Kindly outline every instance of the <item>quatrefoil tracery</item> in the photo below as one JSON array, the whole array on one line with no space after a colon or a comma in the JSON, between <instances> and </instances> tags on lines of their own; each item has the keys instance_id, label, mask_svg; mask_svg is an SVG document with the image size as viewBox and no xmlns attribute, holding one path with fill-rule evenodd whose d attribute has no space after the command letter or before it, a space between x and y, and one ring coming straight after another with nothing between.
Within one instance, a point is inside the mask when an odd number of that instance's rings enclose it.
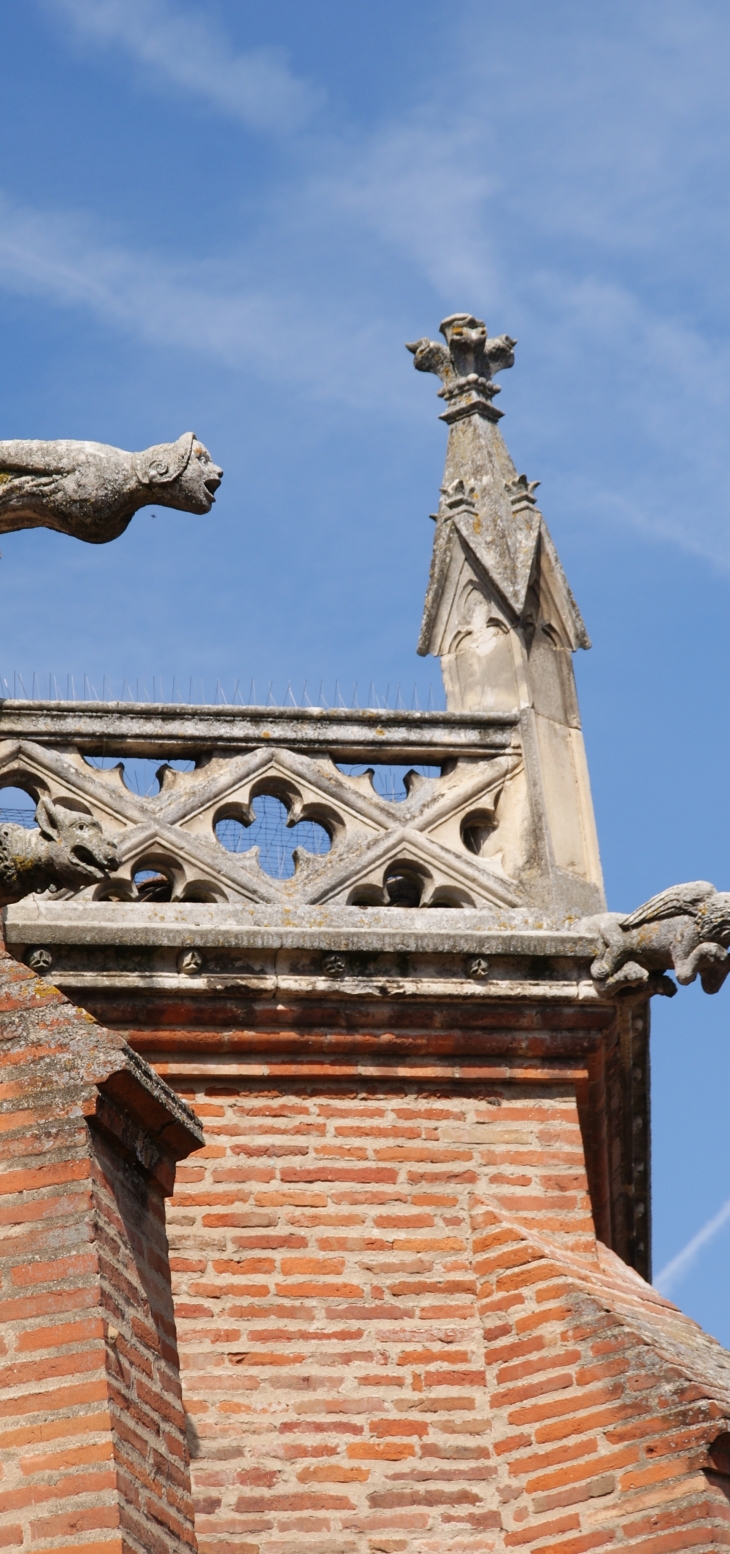
<instances>
[{"instance_id":1,"label":"quatrefoil tracery","mask_svg":"<svg viewBox=\"0 0 730 1554\"><path fill-rule=\"evenodd\" d=\"M42 794L91 814L116 837L121 867L109 880L89 891L96 899L198 901L275 901L285 899L358 905L443 906L513 905L520 894L493 858L482 857L482 848L496 828L499 795L520 764L515 755L455 763L438 778L407 774L403 801L385 798L373 787L372 771L353 777L342 772L330 758L266 749L235 758L213 756L190 773L161 766L159 793L150 798L132 794L124 783L122 766L103 771L89 765L76 750L52 751L33 744L0 748L0 784L20 786L36 801ZM291 877L272 877L251 834L251 845L244 844L266 799L285 806L287 833L302 825L321 828L321 850L293 845ZM226 847L216 832L232 821L243 828L241 851Z\"/></svg>"}]
</instances>

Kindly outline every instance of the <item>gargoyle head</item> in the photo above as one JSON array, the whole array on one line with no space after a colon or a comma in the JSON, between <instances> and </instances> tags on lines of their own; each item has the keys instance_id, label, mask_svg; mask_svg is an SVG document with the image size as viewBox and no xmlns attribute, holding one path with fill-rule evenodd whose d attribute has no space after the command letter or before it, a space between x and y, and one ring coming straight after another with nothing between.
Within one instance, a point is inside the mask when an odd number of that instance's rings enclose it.
<instances>
[{"instance_id":1,"label":"gargoyle head","mask_svg":"<svg viewBox=\"0 0 730 1554\"><path fill-rule=\"evenodd\" d=\"M199 442L194 433L187 432L173 443L153 446L134 456L134 468L140 483L151 487L150 501L191 512L204 514L210 511L223 476L223 470L213 462L207 448Z\"/></svg>"},{"instance_id":2,"label":"gargoyle head","mask_svg":"<svg viewBox=\"0 0 730 1554\"><path fill-rule=\"evenodd\" d=\"M730 944L730 892L715 892L700 904L697 914L696 923L702 938L727 948Z\"/></svg>"},{"instance_id":3,"label":"gargoyle head","mask_svg":"<svg viewBox=\"0 0 730 1554\"><path fill-rule=\"evenodd\" d=\"M114 843L104 836L100 823L89 815L55 805L43 796L37 804L36 817L42 840L41 851L50 883L77 889L103 879L119 867Z\"/></svg>"}]
</instances>

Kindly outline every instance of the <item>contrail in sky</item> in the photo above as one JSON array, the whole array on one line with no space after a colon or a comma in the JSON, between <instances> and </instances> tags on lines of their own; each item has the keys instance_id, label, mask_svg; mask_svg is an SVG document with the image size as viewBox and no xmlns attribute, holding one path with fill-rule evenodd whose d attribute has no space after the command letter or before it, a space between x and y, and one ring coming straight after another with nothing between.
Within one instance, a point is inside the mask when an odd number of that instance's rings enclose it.
<instances>
[{"instance_id":1,"label":"contrail in sky","mask_svg":"<svg viewBox=\"0 0 730 1554\"><path fill-rule=\"evenodd\" d=\"M656 1288L667 1295L671 1289L690 1267L700 1251L717 1233L730 1218L730 1196L714 1216L696 1233L679 1253L664 1266L653 1281Z\"/></svg>"}]
</instances>

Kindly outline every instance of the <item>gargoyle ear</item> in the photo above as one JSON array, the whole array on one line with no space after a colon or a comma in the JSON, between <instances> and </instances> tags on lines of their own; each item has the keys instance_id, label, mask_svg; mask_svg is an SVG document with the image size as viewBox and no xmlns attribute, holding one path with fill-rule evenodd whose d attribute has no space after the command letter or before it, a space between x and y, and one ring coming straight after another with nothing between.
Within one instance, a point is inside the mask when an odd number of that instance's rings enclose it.
<instances>
[{"instance_id":1,"label":"gargoyle ear","mask_svg":"<svg viewBox=\"0 0 730 1554\"><path fill-rule=\"evenodd\" d=\"M48 840L57 841L60 836L60 818L57 810L51 801L42 796L37 803L35 818L43 836Z\"/></svg>"},{"instance_id":2,"label":"gargoyle ear","mask_svg":"<svg viewBox=\"0 0 730 1554\"><path fill-rule=\"evenodd\" d=\"M146 474L146 483L159 483L169 478L169 461L162 459L157 459L150 462Z\"/></svg>"},{"instance_id":3,"label":"gargoyle ear","mask_svg":"<svg viewBox=\"0 0 730 1554\"><path fill-rule=\"evenodd\" d=\"M173 443L155 446L134 457L135 470L141 483L148 485L168 484L178 478L186 468L191 456L196 437L194 433L189 432L184 434Z\"/></svg>"}]
</instances>

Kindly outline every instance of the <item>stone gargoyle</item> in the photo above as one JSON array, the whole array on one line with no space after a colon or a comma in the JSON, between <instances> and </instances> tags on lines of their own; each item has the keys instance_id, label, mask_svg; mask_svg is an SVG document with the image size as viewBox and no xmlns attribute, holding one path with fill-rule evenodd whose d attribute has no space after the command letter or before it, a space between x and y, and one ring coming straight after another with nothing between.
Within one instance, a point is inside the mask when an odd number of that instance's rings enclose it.
<instances>
[{"instance_id":1,"label":"stone gargoyle","mask_svg":"<svg viewBox=\"0 0 730 1554\"><path fill-rule=\"evenodd\" d=\"M209 513L223 474L193 433L184 433L176 442L157 445L136 454L95 442L22 440L0 441L0 533L34 527L47 527L97 545L113 540L126 529L134 513L146 505L166 506L198 514Z\"/></svg>"},{"instance_id":2,"label":"stone gargoyle","mask_svg":"<svg viewBox=\"0 0 730 1554\"><path fill-rule=\"evenodd\" d=\"M10 823L0 825L0 905L10 904L33 892L41 892L51 887L58 889L78 889L105 878L119 866L114 843L104 836L100 823L88 815L60 806L55 806L46 797L41 797L36 808L37 830Z\"/></svg>"},{"instance_id":3,"label":"stone gargoyle","mask_svg":"<svg viewBox=\"0 0 730 1554\"><path fill-rule=\"evenodd\" d=\"M680 985L690 984L699 975L704 992L717 993L730 972L730 893L719 892L707 881L696 881L671 887L652 898L628 916L606 913L582 920L578 927L581 932L594 933L602 947L591 965L591 973L599 990L611 994L641 989L673 996L677 987L666 972L673 970Z\"/></svg>"}]
</instances>

